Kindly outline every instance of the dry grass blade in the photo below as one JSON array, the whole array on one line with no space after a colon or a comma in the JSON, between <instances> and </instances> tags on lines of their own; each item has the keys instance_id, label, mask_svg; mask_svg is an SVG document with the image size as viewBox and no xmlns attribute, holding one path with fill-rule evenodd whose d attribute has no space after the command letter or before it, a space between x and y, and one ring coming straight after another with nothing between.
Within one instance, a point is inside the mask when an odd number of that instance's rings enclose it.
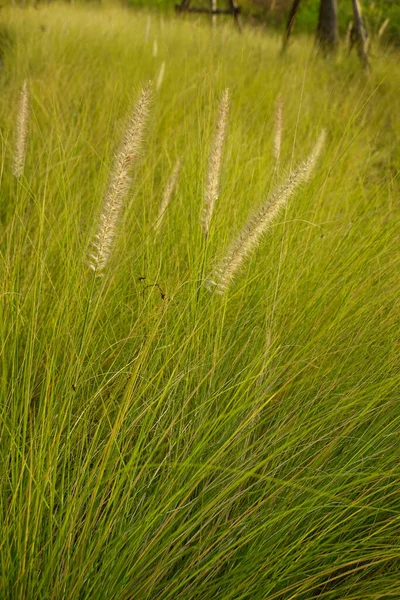
<instances>
[{"instance_id":1,"label":"dry grass blade","mask_svg":"<svg viewBox=\"0 0 400 600\"><path fill-rule=\"evenodd\" d=\"M145 128L148 118L151 95L151 83L149 82L142 90L126 129L123 141L115 156L114 165L105 195L97 233L94 242L94 251L91 257L90 266L98 276L102 275L105 267L109 259L122 206L131 184L132 178L130 171L132 165L139 155L143 141Z\"/></svg>"},{"instance_id":2,"label":"dry grass blade","mask_svg":"<svg viewBox=\"0 0 400 600\"><path fill-rule=\"evenodd\" d=\"M260 242L262 236L275 218L301 184L308 180L315 166L325 141L325 130L319 137L309 157L303 162L298 167L276 191L272 193L268 200L250 219L242 231L229 248L225 256L216 267L213 276L209 279L207 284L210 289L215 288L217 292L222 294L226 291L243 262Z\"/></svg>"}]
</instances>

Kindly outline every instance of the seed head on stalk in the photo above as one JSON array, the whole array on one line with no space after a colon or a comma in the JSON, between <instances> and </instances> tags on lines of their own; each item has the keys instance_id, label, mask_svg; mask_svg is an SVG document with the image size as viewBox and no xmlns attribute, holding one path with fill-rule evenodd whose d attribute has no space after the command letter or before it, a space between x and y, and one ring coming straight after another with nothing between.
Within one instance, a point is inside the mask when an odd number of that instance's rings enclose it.
<instances>
[{"instance_id":1,"label":"seed head on stalk","mask_svg":"<svg viewBox=\"0 0 400 600\"><path fill-rule=\"evenodd\" d=\"M240 267L253 250L259 245L263 234L267 231L272 222L300 185L309 179L324 145L326 134L322 131L309 157L304 161L293 171L282 185L273 192L266 202L250 219L244 228L228 249L222 260L218 263L206 285L210 290L214 289L220 294L225 293Z\"/></svg>"},{"instance_id":2,"label":"seed head on stalk","mask_svg":"<svg viewBox=\"0 0 400 600\"><path fill-rule=\"evenodd\" d=\"M218 117L210 154L204 198L204 205L201 223L204 234L207 236L209 231L211 219L219 192L219 186L222 158L222 154L225 142L227 127L227 122L229 106L229 89L225 89L220 100Z\"/></svg>"},{"instance_id":3,"label":"seed head on stalk","mask_svg":"<svg viewBox=\"0 0 400 600\"><path fill-rule=\"evenodd\" d=\"M124 201L131 186L132 178L130 171L132 165L138 157L143 143L145 128L148 119L151 96L151 81L142 90L127 125L122 143L115 155L114 164L104 198L102 211L100 215L98 229L93 244L94 251L91 255L90 268L94 271L96 276L102 276L106 265L109 259L117 231L117 226Z\"/></svg>"},{"instance_id":4,"label":"seed head on stalk","mask_svg":"<svg viewBox=\"0 0 400 600\"><path fill-rule=\"evenodd\" d=\"M15 148L14 154L13 169L14 176L18 178L22 177L24 169L28 136L29 116L29 91L27 81L24 81L20 93L17 119Z\"/></svg>"},{"instance_id":5,"label":"seed head on stalk","mask_svg":"<svg viewBox=\"0 0 400 600\"><path fill-rule=\"evenodd\" d=\"M283 105L282 94L279 94L277 102L275 118L275 122L274 143L273 147L275 160L277 166L279 165L281 150L282 141L283 121Z\"/></svg>"},{"instance_id":6,"label":"seed head on stalk","mask_svg":"<svg viewBox=\"0 0 400 600\"><path fill-rule=\"evenodd\" d=\"M180 173L182 162L181 158L178 158L166 186L163 197L160 204L158 215L157 219L154 225L155 234L157 233L161 227L164 217L166 211L172 199Z\"/></svg>"}]
</instances>

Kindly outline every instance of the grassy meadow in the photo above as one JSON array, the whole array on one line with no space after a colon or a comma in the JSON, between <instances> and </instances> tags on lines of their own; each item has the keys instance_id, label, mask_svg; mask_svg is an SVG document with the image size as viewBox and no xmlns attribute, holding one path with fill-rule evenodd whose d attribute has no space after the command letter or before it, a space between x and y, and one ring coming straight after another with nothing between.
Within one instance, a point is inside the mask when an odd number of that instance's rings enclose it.
<instances>
[{"instance_id":1,"label":"grassy meadow","mask_svg":"<svg viewBox=\"0 0 400 600\"><path fill-rule=\"evenodd\" d=\"M334 62L317 56L312 38L295 36L285 57L279 56L280 38L245 29L241 35L226 22L213 30L197 18L178 20L113 8L52 5L35 9L2 8L0 30L0 129L1 139L0 270L0 440L0 599L107 600L381 600L398 599L400 568L399 364L400 68L397 54L374 47L371 74L363 72L355 56L343 51ZM100 278L90 267L109 179L130 115L144 85L153 80L143 144L132 168L133 180L116 222L116 234ZM310 180L298 187L220 295L209 283L232 243L251 217L309 156L323 128L327 138ZM218 195L207 236L201 226L210 159L221 96L227 87L231 91ZM20 175L15 177L15 145L21 127L20 92L26 80L29 95L26 142ZM169 203L155 232L162 197L179 157L182 165ZM282 96L282 147L276 161L276 106Z\"/></svg>"}]
</instances>

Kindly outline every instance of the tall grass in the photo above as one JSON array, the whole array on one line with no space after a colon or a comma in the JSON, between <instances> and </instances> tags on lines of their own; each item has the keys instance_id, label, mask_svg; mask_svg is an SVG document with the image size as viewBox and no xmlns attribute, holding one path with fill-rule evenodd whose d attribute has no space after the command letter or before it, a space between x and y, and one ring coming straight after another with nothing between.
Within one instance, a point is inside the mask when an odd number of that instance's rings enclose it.
<instances>
[{"instance_id":1,"label":"tall grass","mask_svg":"<svg viewBox=\"0 0 400 600\"><path fill-rule=\"evenodd\" d=\"M195 23L138 17L125 11L52 6L35 10L5 10L2 17L10 39L0 75L1 186L0 427L1 598L86 599L301 599L374 600L397 597L399 564L398 355L399 293L399 68L394 56L377 56L369 78L347 56L328 66L314 55L312 40L295 40L286 58L278 59L279 39L222 27L212 32ZM207 272L277 182L273 149L276 99L281 91L285 107L279 174L305 159L322 127L327 128L327 143L312 181L301 189L221 297L197 286L205 239L199 218L221 89L231 89L229 128L211 232L207 239ZM156 77L165 61L165 76L154 99L146 139L118 225L110 269L97 281L94 296L87 258L115 151L123 134L133 90ZM15 179L12 170L19 93L24 79L30 80L30 119L23 178ZM166 184L177 156L184 158L173 200L156 236L154 230Z\"/></svg>"}]
</instances>

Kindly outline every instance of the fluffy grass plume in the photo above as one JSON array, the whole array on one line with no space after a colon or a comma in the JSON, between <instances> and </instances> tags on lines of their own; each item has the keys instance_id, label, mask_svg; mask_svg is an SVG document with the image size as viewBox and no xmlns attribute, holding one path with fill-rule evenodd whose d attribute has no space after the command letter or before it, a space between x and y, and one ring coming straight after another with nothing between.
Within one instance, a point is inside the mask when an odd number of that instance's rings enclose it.
<instances>
[{"instance_id":1,"label":"fluffy grass plume","mask_svg":"<svg viewBox=\"0 0 400 600\"><path fill-rule=\"evenodd\" d=\"M182 164L181 157L176 162L173 170L170 176L165 189L160 205L157 219L155 223L154 228L155 232L158 232L162 224L164 217L166 211L172 199L176 186L179 176Z\"/></svg>"},{"instance_id":2,"label":"fluffy grass plume","mask_svg":"<svg viewBox=\"0 0 400 600\"><path fill-rule=\"evenodd\" d=\"M299 165L295 171L291 173L283 185L273 192L268 200L250 219L247 224L228 250L225 256L215 270L214 276L208 283L208 287L216 286L217 292L221 294L226 291L243 262L260 242L262 236L275 218L301 184L309 179L324 145L326 136L325 129L320 135L309 157Z\"/></svg>"},{"instance_id":3,"label":"fluffy grass plume","mask_svg":"<svg viewBox=\"0 0 400 600\"><path fill-rule=\"evenodd\" d=\"M225 89L220 100L218 116L215 133L212 144L209 161L204 198L204 205L202 219L201 223L204 234L208 235L212 216L219 191L219 184L223 150L226 136L229 105L229 89Z\"/></svg>"},{"instance_id":4,"label":"fluffy grass plume","mask_svg":"<svg viewBox=\"0 0 400 600\"><path fill-rule=\"evenodd\" d=\"M381 38L383 35L386 29L389 24L390 20L389 18L386 18L383 22L378 31L378 38Z\"/></svg>"},{"instance_id":5,"label":"fluffy grass plume","mask_svg":"<svg viewBox=\"0 0 400 600\"><path fill-rule=\"evenodd\" d=\"M24 81L20 93L17 120L15 148L13 166L13 173L18 178L22 177L24 170L27 144L29 123L29 91L27 81Z\"/></svg>"},{"instance_id":6,"label":"fluffy grass plume","mask_svg":"<svg viewBox=\"0 0 400 600\"><path fill-rule=\"evenodd\" d=\"M159 91L162 85L165 73L165 61L163 61L161 65L157 79L156 86L156 90Z\"/></svg>"},{"instance_id":7,"label":"fluffy grass plume","mask_svg":"<svg viewBox=\"0 0 400 600\"><path fill-rule=\"evenodd\" d=\"M156 58L158 55L158 42L156 37L153 41L153 51L152 53L154 58Z\"/></svg>"},{"instance_id":8,"label":"fluffy grass plume","mask_svg":"<svg viewBox=\"0 0 400 600\"><path fill-rule=\"evenodd\" d=\"M101 276L109 259L116 232L118 222L123 203L131 185L132 177L130 173L131 167L138 156L143 142L145 126L148 118L151 95L151 81L142 90L128 123L122 144L116 154L114 164L105 196L97 233L94 242L94 251L91 256L90 268L94 270L96 275Z\"/></svg>"},{"instance_id":9,"label":"fluffy grass plume","mask_svg":"<svg viewBox=\"0 0 400 600\"><path fill-rule=\"evenodd\" d=\"M275 161L277 166L279 165L281 150L282 139L283 123L283 103L282 94L279 94L277 101L276 111L275 116L275 122L274 143L273 148Z\"/></svg>"}]
</instances>

